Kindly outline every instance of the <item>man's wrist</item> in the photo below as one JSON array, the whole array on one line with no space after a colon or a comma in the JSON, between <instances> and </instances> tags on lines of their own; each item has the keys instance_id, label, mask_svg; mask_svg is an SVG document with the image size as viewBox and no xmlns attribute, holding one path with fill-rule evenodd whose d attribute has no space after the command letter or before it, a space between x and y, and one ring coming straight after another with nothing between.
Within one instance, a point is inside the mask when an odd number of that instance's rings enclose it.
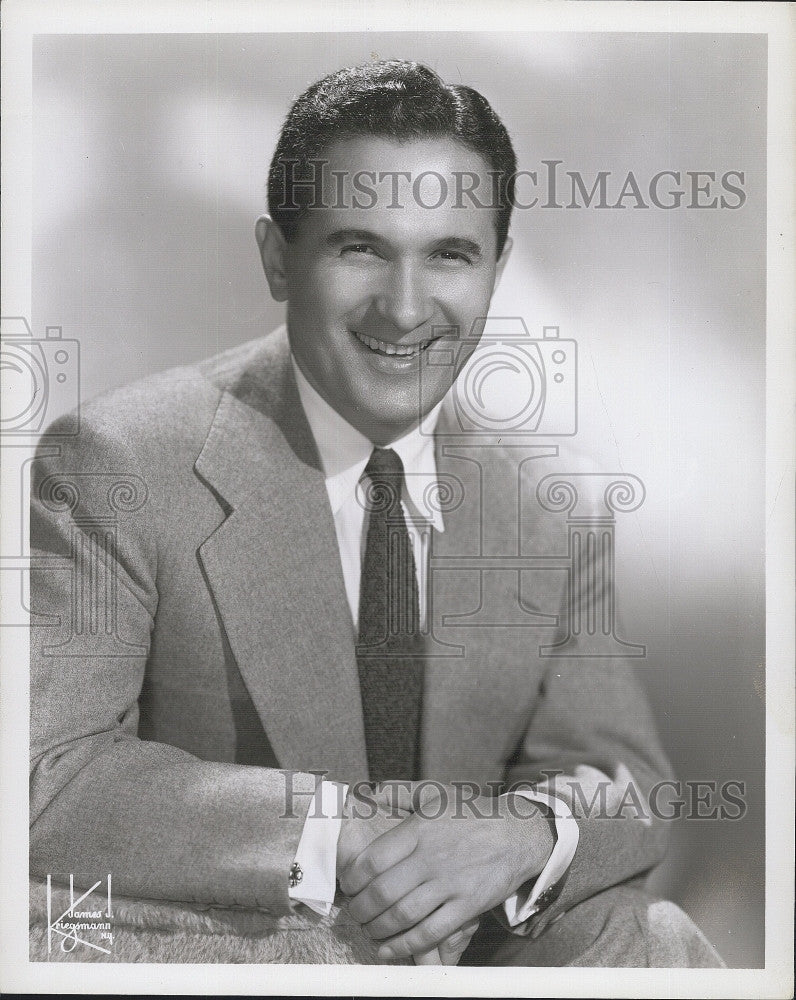
<instances>
[{"instance_id":1,"label":"man's wrist","mask_svg":"<svg viewBox=\"0 0 796 1000\"><path fill-rule=\"evenodd\" d=\"M341 802L347 791L347 785L335 782L320 781L316 786L314 801L308 811L296 853L288 874L288 895L292 900L305 904L318 913L328 915L335 896L337 865L336 859L341 829Z\"/></svg>"},{"instance_id":2,"label":"man's wrist","mask_svg":"<svg viewBox=\"0 0 796 1000\"><path fill-rule=\"evenodd\" d=\"M342 869L350 859L350 848L349 843L352 821L352 800L353 790L349 788L345 797L341 810L341 825L337 843L336 863L338 877Z\"/></svg>"},{"instance_id":3,"label":"man's wrist","mask_svg":"<svg viewBox=\"0 0 796 1000\"><path fill-rule=\"evenodd\" d=\"M517 832L517 836L513 841L519 857L519 864L515 880L515 891L520 891L536 880L545 867L554 849L556 842L555 818L551 809L540 803L509 793L503 797L510 821Z\"/></svg>"},{"instance_id":4,"label":"man's wrist","mask_svg":"<svg viewBox=\"0 0 796 1000\"><path fill-rule=\"evenodd\" d=\"M542 924L536 925L536 930L530 930L529 922L549 906L560 894L564 880L575 855L579 840L579 828L567 803L548 792L535 789L517 789L514 793L517 799L525 800L528 806L535 805L541 807L553 832L553 846L541 868L520 886L519 890L505 901L503 910L510 929L515 933L537 933ZM515 800L513 812L521 804ZM536 826L541 839L541 827ZM534 864L534 869L538 864L538 857Z\"/></svg>"}]
</instances>

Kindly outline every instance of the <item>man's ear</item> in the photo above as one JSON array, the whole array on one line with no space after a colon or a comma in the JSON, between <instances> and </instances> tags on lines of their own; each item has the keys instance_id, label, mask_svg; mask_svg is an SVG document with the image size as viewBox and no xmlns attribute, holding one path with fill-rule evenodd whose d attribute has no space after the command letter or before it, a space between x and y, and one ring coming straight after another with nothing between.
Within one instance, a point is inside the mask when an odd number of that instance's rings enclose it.
<instances>
[{"instance_id":1,"label":"man's ear","mask_svg":"<svg viewBox=\"0 0 796 1000\"><path fill-rule=\"evenodd\" d=\"M511 250L513 246L513 242L511 238L507 237L501 254L496 263L496 274L493 289L493 293L497 289L510 254Z\"/></svg>"},{"instance_id":2,"label":"man's ear","mask_svg":"<svg viewBox=\"0 0 796 1000\"><path fill-rule=\"evenodd\" d=\"M262 264L269 286L272 297L277 301L286 301L288 294L285 260L286 242L285 238L278 226L268 215L263 215L257 219L255 227L255 235L259 250Z\"/></svg>"}]
</instances>

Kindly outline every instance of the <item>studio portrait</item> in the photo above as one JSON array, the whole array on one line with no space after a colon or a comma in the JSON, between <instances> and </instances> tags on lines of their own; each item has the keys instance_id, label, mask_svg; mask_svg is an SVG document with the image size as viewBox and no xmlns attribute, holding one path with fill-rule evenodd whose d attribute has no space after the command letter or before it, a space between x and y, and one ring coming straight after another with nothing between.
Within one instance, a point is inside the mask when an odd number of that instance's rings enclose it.
<instances>
[{"instance_id":1,"label":"studio portrait","mask_svg":"<svg viewBox=\"0 0 796 1000\"><path fill-rule=\"evenodd\" d=\"M31 312L3 317L3 359L13 370L16 413L3 421L4 462L26 512L17 612L30 633L30 962L454 967L534 969L761 969L765 963L765 705L766 35L750 33L370 31L310 32L37 34L32 44Z\"/></svg>"}]
</instances>

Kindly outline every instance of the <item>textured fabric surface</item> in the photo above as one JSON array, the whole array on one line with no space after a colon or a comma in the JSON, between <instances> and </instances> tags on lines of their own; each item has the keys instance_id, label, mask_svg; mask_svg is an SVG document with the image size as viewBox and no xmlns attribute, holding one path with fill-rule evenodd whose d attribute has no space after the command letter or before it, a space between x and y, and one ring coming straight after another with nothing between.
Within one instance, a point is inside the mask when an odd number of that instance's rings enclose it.
<instances>
[{"instance_id":1,"label":"textured fabric surface","mask_svg":"<svg viewBox=\"0 0 796 1000\"><path fill-rule=\"evenodd\" d=\"M29 956L31 961L189 963L385 964L377 959L374 945L357 923L348 917L344 906L335 906L329 918L316 916L307 910L279 917L256 910L222 908L204 905L118 898L113 899L112 943L103 942L111 954L78 944L69 951L62 950L59 936L54 935L48 952L46 884L30 882L30 939ZM69 905L69 890L59 886L52 890L52 912L63 913Z\"/></svg>"},{"instance_id":2,"label":"textured fabric surface","mask_svg":"<svg viewBox=\"0 0 796 1000\"><path fill-rule=\"evenodd\" d=\"M424 644L421 636L417 577L411 542L401 506L405 485L403 463L393 449L375 448L364 472L370 484L364 491L368 520L360 592L357 656L369 772L372 781L413 780L417 778L418 741L421 718Z\"/></svg>"},{"instance_id":3,"label":"textured fabric surface","mask_svg":"<svg viewBox=\"0 0 796 1000\"><path fill-rule=\"evenodd\" d=\"M724 966L724 962L704 935L683 911L672 903L652 897L641 889L629 886L617 886L592 896L563 914L536 938L511 935L494 920L485 920L462 958L461 965L486 966L679 968L716 968Z\"/></svg>"}]
</instances>

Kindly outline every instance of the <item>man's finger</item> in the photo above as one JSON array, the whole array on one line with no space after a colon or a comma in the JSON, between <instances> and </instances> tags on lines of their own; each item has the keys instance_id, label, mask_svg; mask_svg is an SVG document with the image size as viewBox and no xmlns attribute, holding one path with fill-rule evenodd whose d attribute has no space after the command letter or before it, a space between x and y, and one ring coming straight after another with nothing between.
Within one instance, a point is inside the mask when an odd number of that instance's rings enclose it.
<instances>
[{"instance_id":1,"label":"man's finger","mask_svg":"<svg viewBox=\"0 0 796 1000\"><path fill-rule=\"evenodd\" d=\"M346 895L353 896L360 892L377 877L410 855L417 844L417 833L411 816L398 824L391 830L372 841L339 876L340 888Z\"/></svg>"},{"instance_id":2,"label":"man's finger","mask_svg":"<svg viewBox=\"0 0 796 1000\"><path fill-rule=\"evenodd\" d=\"M433 965L456 964L443 961L438 948L433 948L426 952L413 954L414 965Z\"/></svg>"},{"instance_id":3,"label":"man's finger","mask_svg":"<svg viewBox=\"0 0 796 1000\"><path fill-rule=\"evenodd\" d=\"M437 951L442 965L456 965L469 944L481 921L476 918L466 924L439 944Z\"/></svg>"},{"instance_id":4,"label":"man's finger","mask_svg":"<svg viewBox=\"0 0 796 1000\"><path fill-rule=\"evenodd\" d=\"M441 884L433 882L426 882L409 891L369 922L365 924L365 929L372 938L379 939L391 937L414 926L440 906L444 902L445 896Z\"/></svg>"},{"instance_id":5,"label":"man's finger","mask_svg":"<svg viewBox=\"0 0 796 1000\"><path fill-rule=\"evenodd\" d=\"M415 783L405 779L405 781L391 781L383 782L372 785L369 791L369 798L397 816L401 813L408 813L413 811L413 796Z\"/></svg>"},{"instance_id":6,"label":"man's finger","mask_svg":"<svg viewBox=\"0 0 796 1000\"><path fill-rule=\"evenodd\" d=\"M387 960L397 958L407 958L415 954L425 952L438 945L462 925L466 917L455 904L451 903L442 906L412 928L396 937L388 940L378 950L379 960Z\"/></svg>"},{"instance_id":7,"label":"man's finger","mask_svg":"<svg viewBox=\"0 0 796 1000\"><path fill-rule=\"evenodd\" d=\"M377 877L348 902L348 913L358 922L364 925L376 921L387 911L396 910L392 922L388 921L385 926L391 928L386 933L375 935L381 937L391 936L412 926L443 901L441 897L436 899L433 906L429 906L421 912L414 912L413 907L406 905L425 880L425 874L418 866L413 854Z\"/></svg>"}]
</instances>

